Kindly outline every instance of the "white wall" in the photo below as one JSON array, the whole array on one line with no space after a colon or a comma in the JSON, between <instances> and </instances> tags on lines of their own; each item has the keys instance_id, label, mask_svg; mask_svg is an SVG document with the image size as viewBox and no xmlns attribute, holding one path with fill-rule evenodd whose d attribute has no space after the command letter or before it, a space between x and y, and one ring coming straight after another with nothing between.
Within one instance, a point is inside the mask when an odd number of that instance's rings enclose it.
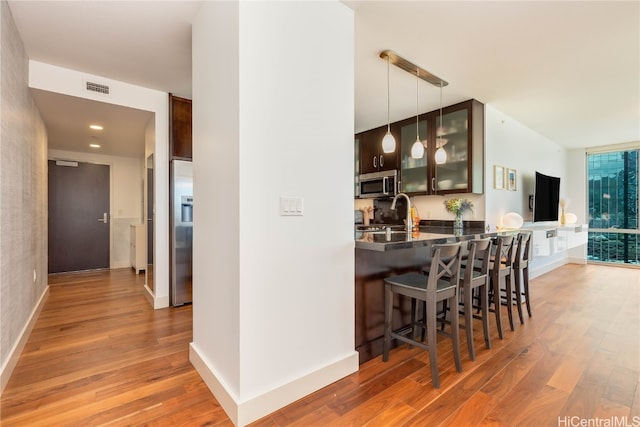
<instances>
[{"instance_id":1,"label":"white wall","mask_svg":"<svg viewBox=\"0 0 640 427\"><path fill-rule=\"evenodd\" d=\"M501 223L501 219L507 212L518 212L531 226L533 212L529 210L529 195L533 194L535 171L561 178L560 197L578 201L579 194L574 194L575 188L568 185L569 179L567 150L508 116L488 104L485 108L485 196L486 223L493 228ZM493 165L498 165L517 170L517 191L499 190L494 188ZM567 261L567 253L562 253L546 257L537 257L532 261L530 276L534 277ZM549 225L558 226L557 221Z\"/></svg>"},{"instance_id":2,"label":"white wall","mask_svg":"<svg viewBox=\"0 0 640 427\"><path fill-rule=\"evenodd\" d=\"M240 402L240 364L239 281L240 271L239 248L240 207L239 202L239 137L239 2L212 2L203 4L196 15L192 27L192 77L193 81L192 122L194 190L193 257L193 346L206 363L206 367L222 385L222 390L212 390L225 409ZM257 222L262 208L254 205ZM237 418L230 411L226 409L232 419ZM206 379L206 374L199 368L200 374ZM224 393L231 395L229 399L224 399Z\"/></svg>"},{"instance_id":3,"label":"white wall","mask_svg":"<svg viewBox=\"0 0 640 427\"><path fill-rule=\"evenodd\" d=\"M574 213L577 217L577 224L588 224L589 220L587 212L588 201L587 186L587 175L586 150L582 149L568 150L567 157L568 173L567 194L570 195L566 200L566 212ZM568 254L570 262L582 263L587 261L587 244L569 249Z\"/></svg>"},{"instance_id":4,"label":"white wall","mask_svg":"<svg viewBox=\"0 0 640 427\"><path fill-rule=\"evenodd\" d=\"M156 230L154 245L154 256L156 260L154 267L154 308L167 307L169 302L169 248L168 173L169 168L168 159L168 93L133 85L81 72L34 61L29 61L29 86L38 89L135 108L155 113L155 140L154 155L156 167L155 172L155 200L156 204L155 223ZM86 81L91 81L110 86L110 95L86 91Z\"/></svg>"},{"instance_id":5,"label":"white wall","mask_svg":"<svg viewBox=\"0 0 640 427\"><path fill-rule=\"evenodd\" d=\"M52 160L67 160L108 165L110 166L110 215L111 219L110 236L110 268L121 268L130 266L130 232L129 225L141 223L141 211L143 178L142 173L143 160L129 157L103 155L95 153L84 153L50 149L47 156Z\"/></svg>"},{"instance_id":6,"label":"white wall","mask_svg":"<svg viewBox=\"0 0 640 427\"><path fill-rule=\"evenodd\" d=\"M340 2L250 2L230 3L205 2L193 23L193 92L194 198L198 204L194 216L194 340L192 344L192 360L236 425L242 425L357 370L357 354L354 350L354 267L352 223L353 187L353 12ZM279 196L304 197L304 217L285 217L279 215Z\"/></svg>"},{"instance_id":7,"label":"white wall","mask_svg":"<svg viewBox=\"0 0 640 427\"><path fill-rule=\"evenodd\" d=\"M28 59L6 1L0 1L0 184L0 394L7 383L48 293L47 274L47 140L46 130L35 103L27 86L28 70Z\"/></svg>"}]
</instances>

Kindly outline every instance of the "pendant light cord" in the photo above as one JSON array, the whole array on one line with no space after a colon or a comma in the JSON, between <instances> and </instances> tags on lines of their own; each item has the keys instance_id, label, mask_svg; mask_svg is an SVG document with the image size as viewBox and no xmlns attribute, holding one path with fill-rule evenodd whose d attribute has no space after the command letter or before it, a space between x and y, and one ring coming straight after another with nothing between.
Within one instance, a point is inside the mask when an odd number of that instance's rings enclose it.
<instances>
[{"instance_id":1,"label":"pendant light cord","mask_svg":"<svg viewBox=\"0 0 640 427\"><path fill-rule=\"evenodd\" d=\"M390 132L390 80L389 76L390 68L390 58L388 54L387 56L388 63L387 76L387 101L388 121L388 132Z\"/></svg>"},{"instance_id":2,"label":"pendant light cord","mask_svg":"<svg viewBox=\"0 0 640 427\"><path fill-rule=\"evenodd\" d=\"M441 133L442 131L442 80L440 83L440 121L439 132L437 133ZM442 136L441 134L438 136Z\"/></svg>"},{"instance_id":3,"label":"pendant light cord","mask_svg":"<svg viewBox=\"0 0 640 427\"><path fill-rule=\"evenodd\" d=\"M419 69L417 69L416 72L416 77L417 75L416 82L416 134L417 138L416 139L418 142L419 138L419 97L418 93L419 89Z\"/></svg>"}]
</instances>

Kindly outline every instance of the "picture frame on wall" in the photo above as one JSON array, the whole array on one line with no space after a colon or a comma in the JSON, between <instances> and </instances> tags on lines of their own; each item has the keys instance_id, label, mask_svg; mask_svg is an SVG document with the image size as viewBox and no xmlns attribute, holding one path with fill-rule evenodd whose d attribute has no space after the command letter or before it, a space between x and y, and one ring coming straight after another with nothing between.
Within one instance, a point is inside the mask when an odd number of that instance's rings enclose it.
<instances>
[{"instance_id":1,"label":"picture frame on wall","mask_svg":"<svg viewBox=\"0 0 640 427\"><path fill-rule=\"evenodd\" d=\"M500 189L500 190L505 188L505 170L504 166L494 165L494 188L496 189Z\"/></svg>"},{"instance_id":2,"label":"picture frame on wall","mask_svg":"<svg viewBox=\"0 0 640 427\"><path fill-rule=\"evenodd\" d=\"M516 191L517 189L517 171L514 169L507 169L507 189L511 191Z\"/></svg>"}]
</instances>

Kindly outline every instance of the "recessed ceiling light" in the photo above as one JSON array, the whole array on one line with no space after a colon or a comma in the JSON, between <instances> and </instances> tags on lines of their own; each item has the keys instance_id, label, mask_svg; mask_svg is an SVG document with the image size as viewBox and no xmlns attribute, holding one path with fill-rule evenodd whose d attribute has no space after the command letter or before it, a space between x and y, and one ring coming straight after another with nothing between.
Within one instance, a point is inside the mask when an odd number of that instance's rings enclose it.
<instances>
[{"instance_id":1,"label":"recessed ceiling light","mask_svg":"<svg viewBox=\"0 0 640 427\"><path fill-rule=\"evenodd\" d=\"M103 127L99 125L92 124L91 126L90 124L90 128L96 130L103 130Z\"/></svg>"},{"instance_id":2,"label":"recessed ceiling light","mask_svg":"<svg viewBox=\"0 0 640 427\"><path fill-rule=\"evenodd\" d=\"M99 148L101 147L100 144L99 144L92 143L88 145L92 148Z\"/></svg>"}]
</instances>

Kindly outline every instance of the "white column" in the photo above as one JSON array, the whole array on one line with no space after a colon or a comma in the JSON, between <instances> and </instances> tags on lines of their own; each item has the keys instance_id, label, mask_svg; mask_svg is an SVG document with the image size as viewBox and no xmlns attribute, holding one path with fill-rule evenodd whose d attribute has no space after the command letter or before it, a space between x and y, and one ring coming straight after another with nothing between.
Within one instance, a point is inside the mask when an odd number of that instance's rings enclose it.
<instances>
[{"instance_id":1,"label":"white column","mask_svg":"<svg viewBox=\"0 0 640 427\"><path fill-rule=\"evenodd\" d=\"M194 200L198 201L194 217L194 337L190 358L236 425L245 425L358 369L354 341L353 170L354 16L351 10L338 1L334 2L205 2L193 23L193 124ZM280 216L281 196L302 200L303 216Z\"/></svg>"}]
</instances>

